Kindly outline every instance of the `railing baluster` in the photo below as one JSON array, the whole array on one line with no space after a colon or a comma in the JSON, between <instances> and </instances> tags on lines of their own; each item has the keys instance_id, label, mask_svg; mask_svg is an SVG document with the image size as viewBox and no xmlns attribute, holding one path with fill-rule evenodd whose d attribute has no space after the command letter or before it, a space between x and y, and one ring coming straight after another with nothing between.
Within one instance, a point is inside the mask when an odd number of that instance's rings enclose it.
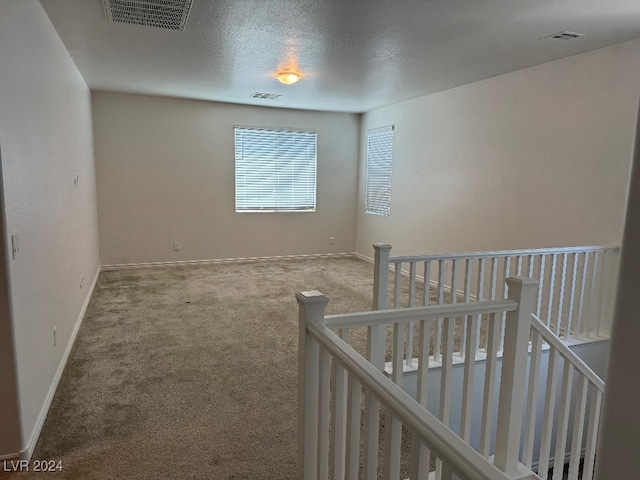
<instances>
[{"instance_id":1,"label":"railing baluster","mask_svg":"<svg viewBox=\"0 0 640 480\"><path fill-rule=\"evenodd\" d=\"M464 302L467 303L470 301L471 291L472 269L472 263L471 259L465 259L465 267L464 290L463 294ZM462 333L460 347L460 356L463 356L463 354L466 350L467 334L467 318L463 318ZM475 351L474 354L475 357Z\"/></svg>"},{"instance_id":2,"label":"railing baluster","mask_svg":"<svg viewBox=\"0 0 640 480\"><path fill-rule=\"evenodd\" d=\"M585 323L584 327L585 327L586 338L589 338L595 330L596 320L596 312L597 306L596 302L598 273L600 265L600 252L595 252L591 276L592 274L589 303L589 312L588 323Z\"/></svg>"},{"instance_id":3,"label":"railing baluster","mask_svg":"<svg viewBox=\"0 0 640 480\"><path fill-rule=\"evenodd\" d=\"M402 387L403 373L403 368L402 364L403 360L403 340L401 332L401 327L399 323L393 323L392 340L392 369L391 380L398 385Z\"/></svg>"},{"instance_id":4,"label":"railing baluster","mask_svg":"<svg viewBox=\"0 0 640 480\"><path fill-rule=\"evenodd\" d=\"M341 364L334 360L332 365L335 381L335 387L331 393L333 404L333 434L331 437L331 447L330 449L333 453L333 478L344 478L347 418L347 397L348 393L347 380L347 372ZM339 337L349 344L349 329L343 328L338 331Z\"/></svg>"},{"instance_id":5,"label":"railing baluster","mask_svg":"<svg viewBox=\"0 0 640 480\"><path fill-rule=\"evenodd\" d=\"M466 331L469 335L464 356L464 368L461 419L461 436L466 442L470 442L473 399L473 391L476 363L475 359L477 348L477 339L476 335L478 320L478 315L471 315L466 317L465 323L469 324Z\"/></svg>"},{"instance_id":6,"label":"railing baluster","mask_svg":"<svg viewBox=\"0 0 640 480\"><path fill-rule=\"evenodd\" d=\"M588 381L584 375L579 375L579 382L577 390L576 404L573 425L573 430L571 446L571 452L568 475L568 479L578 479L582 449L584 427L586 410L586 406L588 386Z\"/></svg>"},{"instance_id":7,"label":"railing baluster","mask_svg":"<svg viewBox=\"0 0 640 480\"><path fill-rule=\"evenodd\" d=\"M402 262L395 262L394 289L394 308L400 308L401 304L401 295L402 273Z\"/></svg>"},{"instance_id":8,"label":"railing baluster","mask_svg":"<svg viewBox=\"0 0 640 480\"><path fill-rule=\"evenodd\" d=\"M416 269L417 265L416 262L410 262L410 267L409 276L410 280L409 291L409 307L415 307L416 287L417 276L416 275Z\"/></svg>"},{"instance_id":9,"label":"railing baluster","mask_svg":"<svg viewBox=\"0 0 640 480\"><path fill-rule=\"evenodd\" d=\"M412 322L408 322L406 328L406 358L405 362L408 367L412 367L413 365L414 323ZM409 295L409 307L415 307L416 287L416 262L410 262L410 279L411 279Z\"/></svg>"},{"instance_id":10,"label":"railing baluster","mask_svg":"<svg viewBox=\"0 0 640 480\"><path fill-rule=\"evenodd\" d=\"M439 260L438 263L439 268L438 277L438 305L442 305L444 302L444 298L445 276L446 262L443 260Z\"/></svg>"},{"instance_id":11,"label":"railing baluster","mask_svg":"<svg viewBox=\"0 0 640 480\"><path fill-rule=\"evenodd\" d=\"M538 388L540 373L540 362L542 350L542 337L536 330L532 330L531 352L527 398L527 408L525 416L524 431L524 443L523 448L522 461L527 467L531 467L532 463L535 434L535 423L537 411Z\"/></svg>"},{"instance_id":12,"label":"railing baluster","mask_svg":"<svg viewBox=\"0 0 640 480\"><path fill-rule=\"evenodd\" d=\"M476 297L479 301L483 301L484 291L485 267L486 259L482 257L479 261L478 270L478 277L477 286ZM481 316L477 315L476 331L472 333L476 336L476 351L474 354L474 359L477 355L478 351L481 347L480 342Z\"/></svg>"},{"instance_id":13,"label":"railing baluster","mask_svg":"<svg viewBox=\"0 0 640 480\"><path fill-rule=\"evenodd\" d=\"M383 469L383 478L394 479L398 478L400 473L400 450L402 426L401 422L389 410L385 410L384 444ZM392 369L391 380L400 387L402 387L403 379L403 341L401 333L401 328L399 323L393 323L393 330L392 353Z\"/></svg>"},{"instance_id":14,"label":"railing baluster","mask_svg":"<svg viewBox=\"0 0 640 480\"><path fill-rule=\"evenodd\" d=\"M571 289L570 296L569 311L567 317L567 323L565 335L565 340L568 340L571 335L571 330L573 322L573 315L575 299L575 291L577 274L578 266L578 253L573 253L573 265L572 272Z\"/></svg>"},{"instance_id":15,"label":"railing baluster","mask_svg":"<svg viewBox=\"0 0 640 480\"><path fill-rule=\"evenodd\" d=\"M446 317L443 323L443 342L442 363L441 376L440 397L439 418L444 424L448 426L450 422L452 383L453 350L454 338L454 318Z\"/></svg>"},{"instance_id":16,"label":"railing baluster","mask_svg":"<svg viewBox=\"0 0 640 480\"><path fill-rule=\"evenodd\" d=\"M335 374L335 388L333 392L334 409L333 422L333 478L344 478L345 474L345 461L347 434L346 435L347 421L347 416L348 384L347 373L342 364L334 361ZM349 329L339 329L339 337L348 343L349 339Z\"/></svg>"},{"instance_id":17,"label":"railing baluster","mask_svg":"<svg viewBox=\"0 0 640 480\"><path fill-rule=\"evenodd\" d=\"M424 291L423 306L428 306L430 303L430 273L431 261L424 261Z\"/></svg>"},{"instance_id":18,"label":"railing baluster","mask_svg":"<svg viewBox=\"0 0 640 480\"><path fill-rule=\"evenodd\" d=\"M458 269L457 267L458 263L458 259L454 259L452 262L451 279L451 301L452 305L457 303L458 288Z\"/></svg>"},{"instance_id":19,"label":"railing baluster","mask_svg":"<svg viewBox=\"0 0 640 480\"><path fill-rule=\"evenodd\" d=\"M380 402L369 392L365 390L365 399L366 403L365 408L365 423L364 434L363 457L363 474L364 478L369 478L373 479L377 477L378 455L379 433L379 422Z\"/></svg>"},{"instance_id":20,"label":"railing baluster","mask_svg":"<svg viewBox=\"0 0 640 480\"><path fill-rule=\"evenodd\" d=\"M540 264L539 281L538 298L536 310L536 316L541 318L541 313L543 293L545 281L546 254L545 256L544 254L540 256Z\"/></svg>"},{"instance_id":21,"label":"railing baluster","mask_svg":"<svg viewBox=\"0 0 640 480\"><path fill-rule=\"evenodd\" d=\"M430 322L422 319L419 324L419 341L417 391L416 400L420 405L426 409L427 405L427 383L429 368ZM430 453L428 447L412 438L412 455L410 477L413 480L427 480L429 471L430 459Z\"/></svg>"},{"instance_id":22,"label":"railing baluster","mask_svg":"<svg viewBox=\"0 0 640 480\"><path fill-rule=\"evenodd\" d=\"M426 445L419 441L414 437L412 440L412 448L410 469L409 476L410 480L428 480L429 476L430 460L430 452Z\"/></svg>"},{"instance_id":23,"label":"railing baluster","mask_svg":"<svg viewBox=\"0 0 640 480\"><path fill-rule=\"evenodd\" d=\"M498 259L494 257L491 260L491 265L490 284L491 288L490 291L490 299L492 300L496 299L497 279Z\"/></svg>"},{"instance_id":24,"label":"railing baluster","mask_svg":"<svg viewBox=\"0 0 640 480\"><path fill-rule=\"evenodd\" d=\"M523 263L523 257L520 255L519 254L516 258L517 261L516 276L520 276L522 275Z\"/></svg>"},{"instance_id":25,"label":"railing baluster","mask_svg":"<svg viewBox=\"0 0 640 480\"><path fill-rule=\"evenodd\" d=\"M579 306L578 315L575 327L576 338L582 338L582 326L583 312L584 300L585 288L589 263L590 253L585 251L583 261L583 267L579 301Z\"/></svg>"},{"instance_id":26,"label":"railing baluster","mask_svg":"<svg viewBox=\"0 0 640 480\"><path fill-rule=\"evenodd\" d=\"M458 290L458 260L454 259L452 262L451 279L451 303L454 304L459 303L457 302ZM450 321L455 325L455 318ZM450 354L453 355L453 349Z\"/></svg>"},{"instance_id":27,"label":"railing baluster","mask_svg":"<svg viewBox=\"0 0 640 480\"><path fill-rule=\"evenodd\" d=\"M442 305L444 302L444 265L445 265L443 260L439 260L438 285L438 305ZM435 347L434 350L434 360L439 362L441 354L441 338L442 320L438 319L436 325Z\"/></svg>"},{"instance_id":28,"label":"railing baluster","mask_svg":"<svg viewBox=\"0 0 640 480\"><path fill-rule=\"evenodd\" d=\"M535 257L534 255L530 255L529 257L528 266L528 276L529 278L533 278L535 265Z\"/></svg>"},{"instance_id":29,"label":"railing baluster","mask_svg":"<svg viewBox=\"0 0 640 480\"><path fill-rule=\"evenodd\" d=\"M545 401L542 430L541 436L538 475L546 480L548 476L551 442L554 416L557 378L557 366L558 352L552 345L549 351L549 355L545 396Z\"/></svg>"},{"instance_id":30,"label":"railing baluster","mask_svg":"<svg viewBox=\"0 0 640 480\"><path fill-rule=\"evenodd\" d=\"M321 355L320 380L319 428L318 451L319 460L318 467L318 475L319 479L324 479L328 478L329 464L329 429L330 413L329 409L330 405L330 366L331 358L329 353L325 348L321 348Z\"/></svg>"},{"instance_id":31,"label":"railing baluster","mask_svg":"<svg viewBox=\"0 0 640 480\"><path fill-rule=\"evenodd\" d=\"M600 277L598 283L598 288L597 303L598 307L597 312L595 330L595 335L597 339L601 334L601 326L604 313L604 309L605 305L604 298L606 278L609 269L608 266L608 260L611 256L609 252L603 251L602 254L602 261L600 271Z\"/></svg>"},{"instance_id":32,"label":"railing baluster","mask_svg":"<svg viewBox=\"0 0 640 480\"><path fill-rule=\"evenodd\" d=\"M551 272L549 289L548 308L547 313L546 324L549 328L551 324L553 302L555 291L555 283L557 260L557 254L552 254L552 267Z\"/></svg>"},{"instance_id":33,"label":"railing baluster","mask_svg":"<svg viewBox=\"0 0 640 480\"><path fill-rule=\"evenodd\" d=\"M429 370L430 329L430 321L425 320L421 320L419 325L419 353L417 377L417 394L416 399L419 404L425 408L427 407L427 381Z\"/></svg>"},{"instance_id":34,"label":"railing baluster","mask_svg":"<svg viewBox=\"0 0 640 480\"><path fill-rule=\"evenodd\" d=\"M564 461L566 454L568 426L570 411L569 413L571 399L572 383L574 368L572 364L565 359L562 380L561 400L560 402L557 423L556 443L555 448L553 480L562 480Z\"/></svg>"},{"instance_id":35,"label":"railing baluster","mask_svg":"<svg viewBox=\"0 0 640 480\"><path fill-rule=\"evenodd\" d=\"M587 438L583 471L583 480L592 480L595 461L595 455L601 410L602 392L594 388L591 397L589 417L588 421Z\"/></svg>"},{"instance_id":36,"label":"railing baluster","mask_svg":"<svg viewBox=\"0 0 640 480\"><path fill-rule=\"evenodd\" d=\"M562 327L563 311L564 304L565 286L566 279L567 259L567 255L562 253L562 265L559 298L558 313L556 323L556 329L555 331L556 335L560 337Z\"/></svg>"},{"instance_id":37,"label":"railing baluster","mask_svg":"<svg viewBox=\"0 0 640 480\"><path fill-rule=\"evenodd\" d=\"M455 477L452 470L450 465L447 463L443 463L441 469L440 476L440 480L453 480L456 478ZM438 478L438 476L435 477Z\"/></svg>"},{"instance_id":38,"label":"railing baluster","mask_svg":"<svg viewBox=\"0 0 640 480\"><path fill-rule=\"evenodd\" d=\"M501 334L501 322L496 319L496 315L492 313L489 317L487 353L485 371L485 376L483 400L480 446L480 452L485 458L489 458L491 442L491 432L492 428L495 390L496 369L498 345Z\"/></svg>"},{"instance_id":39,"label":"railing baluster","mask_svg":"<svg viewBox=\"0 0 640 480\"><path fill-rule=\"evenodd\" d=\"M348 374L348 404L347 421L346 464L345 466L346 480L358 480L359 467L360 463L360 445L361 411L361 386L353 374ZM336 479L340 479L340 476L334 477Z\"/></svg>"},{"instance_id":40,"label":"railing baluster","mask_svg":"<svg viewBox=\"0 0 640 480\"><path fill-rule=\"evenodd\" d=\"M508 297L508 286L506 280L510 275L511 265L511 257L506 257L503 265L504 269L503 276L503 297L506 298ZM499 347L499 351L503 351L506 316L506 312L502 312L502 322L501 335Z\"/></svg>"}]
</instances>

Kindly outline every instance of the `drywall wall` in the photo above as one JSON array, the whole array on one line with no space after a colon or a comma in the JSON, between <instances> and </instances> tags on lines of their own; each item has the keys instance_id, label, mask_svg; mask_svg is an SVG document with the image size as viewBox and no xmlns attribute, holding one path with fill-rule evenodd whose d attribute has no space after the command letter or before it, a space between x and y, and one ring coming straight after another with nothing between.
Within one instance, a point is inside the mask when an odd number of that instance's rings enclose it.
<instances>
[{"instance_id":1,"label":"drywall wall","mask_svg":"<svg viewBox=\"0 0 640 480\"><path fill-rule=\"evenodd\" d=\"M372 257L372 243L392 243L392 254L435 253L594 244L620 244L640 79L640 65L637 61L640 41L636 40L545 64L369 112L363 116L360 157L357 252ZM384 217L364 214L363 199L367 129L390 124L395 125L392 175L391 216Z\"/></svg>"},{"instance_id":2,"label":"drywall wall","mask_svg":"<svg viewBox=\"0 0 640 480\"><path fill-rule=\"evenodd\" d=\"M7 244L5 251L9 259L11 325L18 390L22 452L0 451L0 455L31 454L69 350L94 278L99 268L94 164L89 90L41 6L37 0L8 0L0 3L0 63L2 70L0 77L0 134ZM14 259L10 256L10 237L18 235L20 250ZM0 438L9 435L2 424ZM79 185L74 187L74 175L78 175ZM84 275L83 289L78 284ZM56 331L56 343L54 347L54 327Z\"/></svg>"},{"instance_id":3,"label":"drywall wall","mask_svg":"<svg viewBox=\"0 0 640 480\"><path fill-rule=\"evenodd\" d=\"M351 252L355 249L355 213L357 176L359 115L300 111L178 99L93 92L93 106L101 259L102 265L265 256ZM236 213L234 191L234 125L289 127L312 129L318 131L317 162L317 210L312 213ZM180 242L181 251L173 251L173 242ZM335 245L330 245L329 237L335 237Z\"/></svg>"},{"instance_id":4,"label":"drywall wall","mask_svg":"<svg viewBox=\"0 0 640 480\"><path fill-rule=\"evenodd\" d=\"M0 460L5 460L10 456L15 457L22 448L22 438L20 428L17 381L15 359L13 328L11 321L10 294L8 270L8 257L7 238L5 224L5 216L4 197L2 185L2 153L0 149L0 386L0 424L2 428L0 435Z\"/></svg>"}]
</instances>

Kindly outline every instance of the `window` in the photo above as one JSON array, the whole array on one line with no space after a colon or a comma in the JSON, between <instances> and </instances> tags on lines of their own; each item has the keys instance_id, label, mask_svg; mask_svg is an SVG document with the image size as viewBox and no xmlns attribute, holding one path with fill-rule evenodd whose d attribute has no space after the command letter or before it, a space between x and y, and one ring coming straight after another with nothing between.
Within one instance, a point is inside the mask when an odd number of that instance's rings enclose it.
<instances>
[{"instance_id":1,"label":"window","mask_svg":"<svg viewBox=\"0 0 640 480\"><path fill-rule=\"evenodd\" d=\"M241 127L235 126L235 172L236 212L264 212L315 211L316 203L316 166L317 132L288 129L269 129L253 127Z\"/></svg>"},{"instance_id":2,"label":"window","mask_svg":"<svg viewBox=\"0 0 640 480\"><path fill-rule=\"evenodd\" d=\"M367 130L367 146L366 169L365 192L365 212L378 215L389 216L390 212L391 171L393 144L393 125L379 128Z\"/></svg>"}]
</instances>

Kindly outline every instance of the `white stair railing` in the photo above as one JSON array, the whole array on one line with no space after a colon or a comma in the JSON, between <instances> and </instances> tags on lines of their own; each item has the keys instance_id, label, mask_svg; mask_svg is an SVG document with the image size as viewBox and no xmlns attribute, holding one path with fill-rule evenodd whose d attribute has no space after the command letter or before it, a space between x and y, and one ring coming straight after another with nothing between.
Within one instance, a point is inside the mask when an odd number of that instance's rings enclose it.
<instances>
[{"instance_id":1,"label":"white stair railing","mask_svg":"<svg viewBox=\"0 0 640 480\"><path fill-rule=\"evenodd\" d=\"M316 291L297 293L300 315L298 428L299 439L298 474L299 480L358 479L373 480L377 478L379 432L385 438L380 470L384 480L399 478L403 466L402 439L404 426L411 436L411 449L406 470L411 479L422 480L430 478L430 454L436 456L434 477L441 480L460 479L512 480L540 478L519 462L526 387L527 351L537 282L527 278L508 278L508 299L484 301L328 316L323 315L328 298ZM475 323L483 315L488 316L490 337L484 386L480 451L469 446L472 410L471 392L477 366L474 358L469 354L462 378L463 399L461 416L465 419L458 433L449 428L454 383L453 362L454 322L456 318L465 318L471 333ZM417 402L402 390L403 335L400 330L412 322L419 323L418 384ZM442 326L441 354L442 364L437 418L426 410L429 351L434 335L431 326L432 321ZM368 327L368 358L378 361L378 365L366 360L347 344L350 329ZM375 351L380 340L384 346L387 325L391 325L393 374L388 379L381 371L379 359L385 355ZM503 313L505 317L503 363L499 380L496 367ZM499 407L494 421L495 391L499 394ZM380 407L384 409L384 428L380 427ZM364 413L361 408L364 390Z\"/></svg>"},{"instance_id":2,"label":"white stair railing","mask_svg":"<svg viewBox=\"0 0 640 480\"><path fill-rule=\"evenodd\" d=\"M533 278L539 280L539 288L533 312L558 336L566 341L578 341L608 337L608 328L615 292L615 271L619 246L595 246L478 252L426 255L390 256L391 244L374 244L375 256L373 310L408 307L507 298L509 290L503 280L512 275ZM413 368L414 325L408 324L405 333L405 367ZM480 323L476 323L472 339L476 357L485 346L480 343ZM437 341L434 354L436 359L441 355L442 345ZM381 350L380 336L374 333L374 341ZM464 342L459 348L459 356L468 349ZM389 271L395 273L389 282ZM437 330L441 331L443 325L437 324Z\"/></svg>"},{"instance_id":3,"label":"white stair railing","mask_svg":"<svg viewBox=\"0 0 640 480\"><path fill-rule=\"evenodd\" d=\"M527 406L525 416L522 461L526 466L531 467L534 456L534 446L538 444L538 475L545 480L563 480L563 465L568 462L567 479L592 480L595 460L595 453L604 385L603 381L562 341L536 315L532 315L531 326L531 357L528 376ZM540 394L542 385L544 385L544 405L541 412L542 426L540 434L536 439L535 427L538 410L537 400ZM543 354L548 355L548 365L546 369L546 379L540 379L541 358ZM552 477L548 477L551 458L554 466ZM548 347L548 351L542 347L544 343ZM582 470L579 464L583 460ZM578 477L581 469L582 476Z\"/></svg>"}]
</instances>

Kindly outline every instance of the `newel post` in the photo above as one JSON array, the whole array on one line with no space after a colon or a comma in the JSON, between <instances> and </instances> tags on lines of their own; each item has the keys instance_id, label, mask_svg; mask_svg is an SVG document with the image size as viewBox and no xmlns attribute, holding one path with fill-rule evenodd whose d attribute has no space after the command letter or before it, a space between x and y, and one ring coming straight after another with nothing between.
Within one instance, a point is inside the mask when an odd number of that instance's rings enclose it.
<instances>
[{"instance_id":1,"label":"newel post","mask_svg":"<svg viewBox=\"0 0 640 480\"><path fill-rule=\"evenodd\" d=\"M507 312L505 327L501 378L500 387L496 437L495 458L494 463L497 468L508 474L515 474L518 470L523 408L525 401L526 377L529 338L531 326L531 314L534 308L534 300L538 286L538 281L530 278L518 277L511 277L506 279L508 290L508 298L518 303L518 307L515 311Z\"/></svg>"},{"instance_id":2,"label":"newel post","mask_svg":"<svg viewBox=\"0 0 640 480\"><path fill-rule=\"evenodd\" d=\"M388 286L389 264L391 245L387 244L374 244L373 247L375 251L373 299L373 310L384 310L388 309ZM367 358L370 362L380 370L384 370L385 337L386 329L384 325L368 327Z\"/></svg>"},{"instance_id":3,"label":"newel post","mask_svg":"<svg viewBox=\"0 0 640 480\"><path fill-rule=\"evenodd\" d=\"M320 366L319 361L319 345L316 339L307 330L307 324L312 323L324 323L325 308L330 299L317 291L296 292L296 297L299 307L299 337L298 370L298 454L297 462L298 480L316 480L318 473L318 435Z\"/></svg>"}]
</instances>

